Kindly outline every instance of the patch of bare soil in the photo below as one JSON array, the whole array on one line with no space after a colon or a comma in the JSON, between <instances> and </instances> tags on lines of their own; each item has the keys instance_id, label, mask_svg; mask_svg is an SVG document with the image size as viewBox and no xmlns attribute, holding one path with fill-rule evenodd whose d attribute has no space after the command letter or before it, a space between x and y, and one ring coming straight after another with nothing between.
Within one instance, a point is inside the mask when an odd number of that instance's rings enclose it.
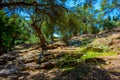
<instances>
[{"instance_id":1,"label":"patch of bare soil","mask_svg":"<svg viewBox=\"0 0 120 80\"><path fill-rule=\"evenodd\" d=\"M3 54L5 55L0 56L0 80L52 80L57 77L57 78L61 78L62 74L62 69L57 68L59 65L58 61L61 57L67 55L65 54L70 54L72 56L81 56L81 54L75 55L73 54L76 49L77 48L70 47L72 48L68 47L59 47L55 49L47 50L49 51L44 52L44 56L42 53L41 55L41 49L38 45L34 44L30 45L29 44L25 44L25 46L23 45L16 46L16 50L15 50L12 52L8 54L8 53ZM61 46L60 44L59 46Z\"/></svg>"},{"instance_id":2,"label":"patch of bare soil","mask_svg":"<svg viewBox=\"0 0 120 80\"><path fill-rule=\"evenodd\" d=\"M112 70L114 68L119 67L120 69L120 55L116 55L118 56L106 56L101 58L106 61L106 65L103 66L104 68L108 70ZM120 71L120 70L119 69L119 71Z\"/></svg>"}]
</instances>

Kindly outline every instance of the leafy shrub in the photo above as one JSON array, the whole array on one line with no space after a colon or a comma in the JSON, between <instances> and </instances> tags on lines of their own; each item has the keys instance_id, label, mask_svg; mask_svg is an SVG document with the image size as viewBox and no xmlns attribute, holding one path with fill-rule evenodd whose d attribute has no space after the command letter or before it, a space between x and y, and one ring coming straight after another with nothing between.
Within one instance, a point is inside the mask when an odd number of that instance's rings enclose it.
<instances>
[{"instance_id":1,"label":"leafy shrub","mask_svg":"<svg viewBox=\"0 0 120 80\"><path fill-rule=\"evenodd\" d=\"M6 16L1 16L0 19L0 25L1 23L0 28L0 36L1 46L0 44L1 49L0 52L5 52L10 51L14 44L14 40L15 36L14 36L16 32L16 28L17 30L15 22L10 22L10 18L4 17Z\"/></svg>"},{"instance_id":2,"label":"leafy shrub","mask_svg":"<svg viewBox=\"0 0 120 80\"><path fill-rule=\"evenodd\" d=\"M20 35L21 34L22 34L24 30L21 29L23 28L18 26L20 26L20 23L18 18L16 19L10 18L4 15L5 16L1 15L3 16L0 16L0 53L2 53L7 52L12 50L16 42L17 44L17 41L15 40L19 39Z\"/></svg>"},{"instance_id":3,"label":"leafy shrub","mask_svg":"<svg viewBox=\"0 0 120 80\"><path fill-rule=\"evenodd\" d=\"M31 35L28 41L31 43L39 43L40 42L39 38L35 35Z\"/></svg>"}]
</instances>

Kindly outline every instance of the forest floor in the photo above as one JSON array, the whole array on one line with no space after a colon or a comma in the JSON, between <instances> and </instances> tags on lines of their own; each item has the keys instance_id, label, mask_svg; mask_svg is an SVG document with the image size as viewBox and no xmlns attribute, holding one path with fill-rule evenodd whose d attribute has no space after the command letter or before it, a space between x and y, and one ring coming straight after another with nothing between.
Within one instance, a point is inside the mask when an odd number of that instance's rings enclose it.
<instances>
[{"instance_id":1,"label":"forest floor","mask_svg":"<svg viewBox=\"0 0 120 80\"><path fill-rule=\"evenodd\" d=\"M7 53L4 54L0 56L0 80L120 80L120 28L114 28L116 29L112 29L101 32L98 34L85 34L80 36L76 36L70 39L68 43L72 43L75 39L75 41L78 40L80 41L82 46L75 45L71 44L68 46L63 46L64 43L60 42L52 44L48 47L54 46L54 49L52 49L52 48L44 52L44 54L41 54L41 49L38 44L23 44L16 46L14 51ZM91 56L86 54L89 53L99 54L99 56ZM110 54L113 52L115 52L115 54L111 55ZM109 55L101 55L104 53ZM101 52L99 51L103 50L103 53ZM84 60L80 59L83 58ZM101 47L102 45L102 49Z\"/></svg>"}]
</instances>

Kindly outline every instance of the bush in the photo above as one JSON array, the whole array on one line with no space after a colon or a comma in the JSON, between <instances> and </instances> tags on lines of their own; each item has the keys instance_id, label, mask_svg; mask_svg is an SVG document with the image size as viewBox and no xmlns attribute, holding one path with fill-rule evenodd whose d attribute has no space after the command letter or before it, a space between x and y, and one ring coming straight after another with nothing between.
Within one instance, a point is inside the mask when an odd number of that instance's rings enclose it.
<instances>
[{"instance_id":1,"label":"bush","mask_svg":"<svg viewBox=\"0 0 120 80\"><path fill-rule=\"evenodd\" d=\"M6 52L11 51L15 44L15 41L18 36L19 36L20 32L20 30L18 26L19 23L18 23L11 18L9 18L5 16L0 16L0 53L2 53Z\"/></svg>"},{"instance_id":2,"label":"bush","mask_svg":"<svg viewBox=\"0 0 120 80\"><path fill-rule=\"evenodd\" d=\"M39 37L38 37L35 35L31 35L28 41L31 43L39 43L40 42Z\"/></svg>"}]
</instances>

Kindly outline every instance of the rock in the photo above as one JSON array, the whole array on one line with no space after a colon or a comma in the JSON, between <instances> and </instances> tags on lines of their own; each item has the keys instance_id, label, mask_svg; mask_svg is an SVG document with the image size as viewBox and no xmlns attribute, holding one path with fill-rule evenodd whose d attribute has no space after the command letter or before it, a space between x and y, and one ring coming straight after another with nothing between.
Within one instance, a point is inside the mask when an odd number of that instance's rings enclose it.
<instances>
[{"instance_id":1,"label":"rock","mask_svg":"<svg viewBox=\"0 0 120 80\"><path fill-rule=\"evenodd\" d=\"M10 71L11 70L5 69L1 70L0 71L0 75L2 76L3 75L7 75L11 74Z\"/></svg>"},{"instance_id":2,"label":"rock","mask_svg":"<svg viewBox=\"0 0 120 80\"><path fill-rule=\"evenodd\" d=\"M112 39L108 38L98 38L100 39L95 39L94 42L90 43L93 45L100 46L104 46L102 45L106 46L109 45L112 41Z\"/></svg>"},{"instance_id":3,"label":"rock","mask_svg":"<svg viewBox=\"0 0 120 80\"><path fill-rule=\"evenodd\" d=\"M49 44L48 47L50 49L54 49L60 47L65 47L66 45L66 43L59 41L52 44Z\"/></svg>"},{"instance_id":4,"label":"rock","mask_svg":"<svg viewBox=\"0 0 120 80\"><path fill-rule=\"evenodd\" d=\"M19 61L20 60L24 63L28 63L37 61L39 57L39 54L41 53L37 52L36 53L31 51L32 52L30 52L25 55L21 55L23 56L19 57Z\"/></svg>"},{"instance_id":5,"label":"rock","mask_svg":"<svg viewBox=\"0 0 120 80\"><path fill-rule=\"evenodd\" d=\"M24 76L22 76L17 79L19 80L24 80Z\"/></svg>"},{"instance_id":6,"label":"rock","mask_svg":"<svg viewBox=\"0 0 120 80\"><path fill-rule=\"evenodd\" d=\"M79 40L73 39L71 39L67 41L67 44L70 46L79 46L83 43Z\"/></svg>"},{"instance_id":7,"label":"rock","mask_svg":"<svg viewBox=\"0 0 120 80\"><path fill-rule=\"evenodd\" d=\"M120 40L119 39L116 39L112 40L113 41L109 44L112 45L118 45L120 42Z\"/></svg>"},{"instance_id":8,"label":"rock","mask_svg":"<svg viewBox=\"0 0 120 80\"><path fill-rule=\"evenodd\" d=\"M5 66L4 65L0 65L0 70L5 68Z\"/></svg>"},{"instance_id":9,"label":"rock","mask_svg":"<svg viewBox=\"0 0 120 80\"><path fill-rule=\"evenodd\" d=\"M51 61L47 62L40 64L40 68L45 69L51 69L55 67L57 63L56 62L52 62Z\"/></svg>"},{"instance_id":10,"label":"rock","mask_svg":"<svg viewBox=\"0 0 120 80\"><path fill-rule=\"evenodd\" d=\"M39 65L35 63L26 63L28 64L24 64L24 66L21 70L23 71L28 70L32 70L39 69Z\"/></svg>"},{"instance_id":11,"label":"rock","mask_svg":"<svg viewBox=\"0 0 120 80\"><path fill-rule=\"evenodd\" d=\"M8 54L2 54L4 55L0 56L0 59L4 59L11 60L15 59L15 56Z\"/></svg>"},{"instance_id":12,"label":"rock","mask_svg":"<svg viewBox=\"0 0 120 80\"><path fill-rule=\"evenodd\" d=\"M0 76L4 76L5 74L5 76L14 74L18 74L17 73L16 69L2 69L4 70L0 70Z\"/></svg>"},{"instance_id":13,"label":"rock","mask_svg":"<svg viewBox=\"0 0 120 80\"><path fill-rule=\"evenodd\" d=\"M3 59L0 59L0 65L3 65L7 63L7 61Z\"/></svg>"},{"instance_id":14,"label":"rock","mask_svg":"<svg viewBox=\"0 0 120 80\"><path fill-rule=\"evenodd\" d=\"M18 78L18 76L16 75L12 75L7 77L11 79L9 80L17 80Z\"/></svg>"},{"instance_id":15,"label":"rock","mask_svg":"<svg viewBox=\"0 0 120 80\"><path fill-rule=\"evenodd\" d=\"M120 33L115 33L117 34L112 34L111 37L113 39L120 39Z\"/></svg>"},{"instance_id":16,"label":"rock","mask_svg":"<svg viewBox=\"0 0 120 80\"><path fill-rule=\"evenodd\" d=\"M8 62L6 61L11 61L15 59L15 56L8 54L2 54L4 55L0 56L0 65L6 64Z\"/></svg>"}]
</instances>

